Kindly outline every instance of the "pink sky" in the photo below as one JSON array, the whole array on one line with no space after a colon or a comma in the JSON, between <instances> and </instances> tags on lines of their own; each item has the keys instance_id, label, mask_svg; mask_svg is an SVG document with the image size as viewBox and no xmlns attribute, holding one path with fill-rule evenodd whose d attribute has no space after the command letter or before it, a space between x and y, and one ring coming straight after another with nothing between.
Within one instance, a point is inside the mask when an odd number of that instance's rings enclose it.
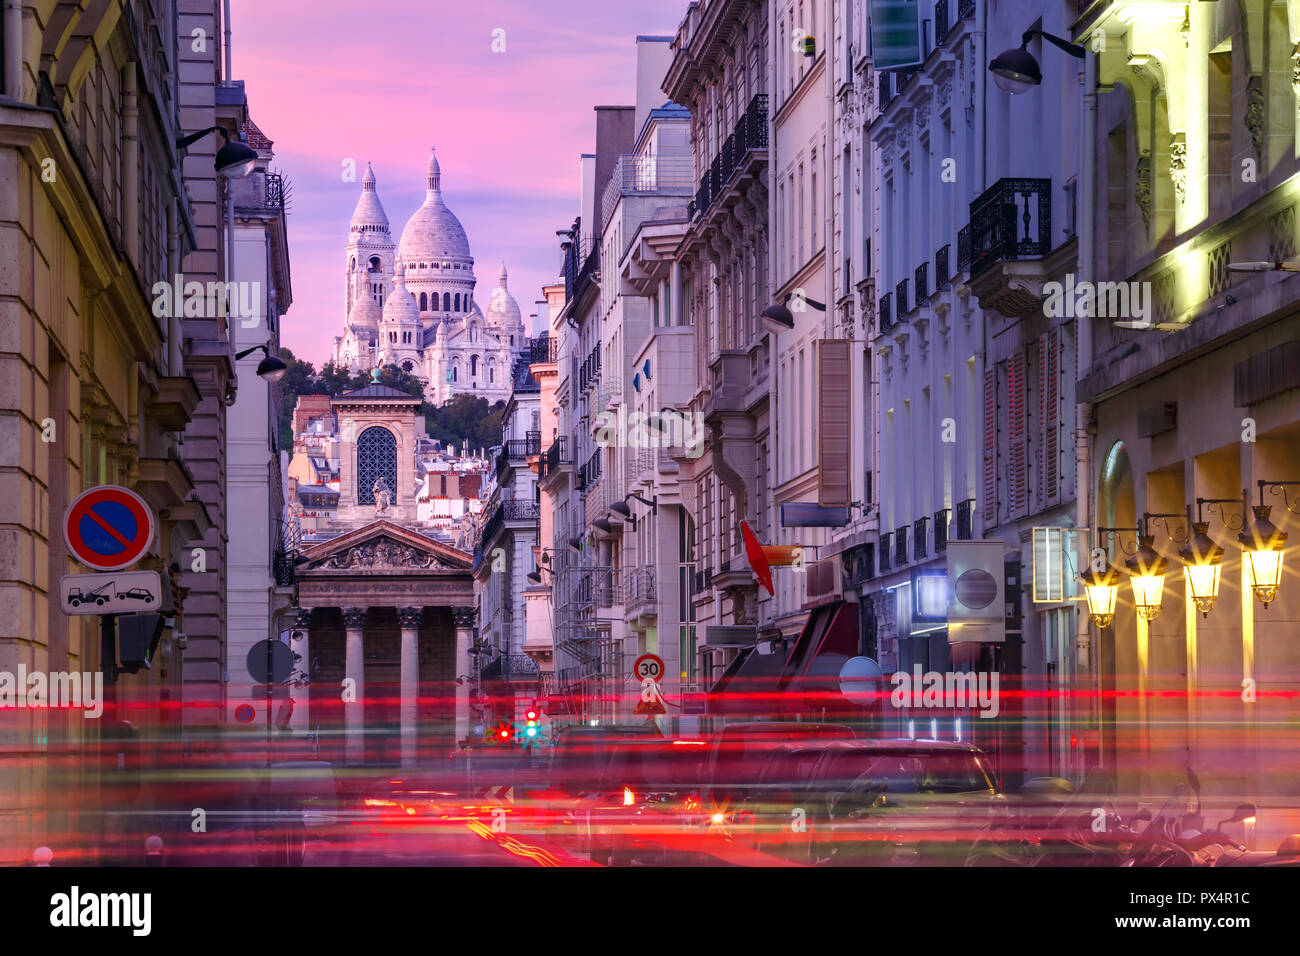
<instances>
[{"instance_id":1,"label":"pink sky","mask_svg":"<svg viewBox=\"0 0 1300 956\"><path fill-rule=\"evenodd\" d=\"M274 166L293 184L288 226L294 301L283 321L282 343L306 360L322 365L343 325L343 246L367 160L374 165L379 195L397 241L404 223L423 201L429 147L437 147L444 199L466 229L475 263L477 301L487 302L503 259L510 272L509 285L527 324L542 286L558 276L560 252L555 230L569 226L579 210L579 155L594 148L594 106L635 102L635 35L673 35L686 9L685 0L480 0L452 4L439 0L392 0L361 6L312 0L231 0L233 77L244 80L252 119L274 143ZM505 30L505 53L492 53L493 30ZM356 160L356 183L341 179L345 159Z\"/></svg>"}]
</instances>

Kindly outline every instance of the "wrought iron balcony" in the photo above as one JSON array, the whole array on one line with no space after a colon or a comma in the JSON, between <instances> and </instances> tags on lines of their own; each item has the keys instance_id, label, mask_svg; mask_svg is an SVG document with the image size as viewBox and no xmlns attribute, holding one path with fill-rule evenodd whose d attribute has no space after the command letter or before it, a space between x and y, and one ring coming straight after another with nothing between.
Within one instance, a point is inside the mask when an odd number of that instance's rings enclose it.
<instances>
[{"instance_id":1,"label":"wrought iron balcony","mask_svg":"<svg viewBox=\"0 0 1300 956\"><path fill-rule=\"evenodd\" d=\"M975 16L975 0L959 0L958 10L959 18L964 19Z\"/></svg>"},{"instance_id":2,"label":"wrought iron balcony","mask_svg":"<svg viewBox=\"0 0 1300 956\"><path fill-rule=\"evenodd\" d=\"M934 42L936 47L943 44L950 28L949 17L949 0L937 0L934 7Z\"/></svg>"},{"instance_id":3,"label":"wrought iron balcony","mask_svg":"<svg viewBox=\"0 0 1300 956\"><path fill-rule=\"evenodd\" d=\"M485 547L503 528L506 522L530 523L536 524L540 517L539 505L535 502L509 499L500 502L484 524L479 541L481 547Z\"/></svg>"},{"instance_id":4,"label":"wrought iron balcony","mask_svg":"<svg viewBox=\"0 0 1300 956\"><path fill-rule=\"evenodd\" d=\"M563 465L568 465L572 463L572 454L568 447L568 436L560 436L556 439L542 456L539 463L539 479L543 479L549 475L555 473Z\"/></svg>"},{"instance_id":5,"label":"wrought iron balcony","mask_svg":"<svg viewBox=\"0 0 1300 956\"><path fill-rule=\"evenodd\" d=\"M492 681L521 682L527 683L536 682L540 679L540 670L536 660L526 654L500 654L484 665L481 674L481 681Z\"/></svg>"},{"instance_id":6,"label":"wrought iron balcony","mask_svg":"<svg viewBox=\"0 0 1300 956\"><path fill-rule=\"evenodd\" d=\"M1005 178L1000 180L970 204L971 277L1002 261L1041 257L1051 251L1051 179Z\"/></svg>"},{"instance_id":7,"label":"wrought iron balcony","mask_svg":"<svg viewBox=\"0 0 1300 956\"><path fill-rule=\"evenodd\" d=\"M912 528L913 556L917 561L927 556L929 516L916 519L913 523Z\"/></svg>"},{"instance_id":8,"label":"wrought iron balcony","mask_svg":"<svg viewBox=\"0 0 1300 956\"><path fill-rule=\"evenodd\" d=\"M295 560L296 554L281 548L274 552L272 563L273 577L277 587L292 587L296 582Z\"/></svg>"},{"instance_id":9,"label":"wrought iron balcony","mask_svg":"<svg viewBox=\"0 0 1300 956\"><path fill-rule=\"evenodd\" d=\"M949 270L949 262L950 246L947 243L936 252L935 259L935 283L936 291L948 283L951 277Z\"/></svg>"},{"instance_id":10,"label":"wrought iron balcony","mask_svg":"<svg viewBox=\"0 0 1300 956\"><path fill-rule=\"evenodd\" d=\"M627 576L626 591L627 605L629 609L648 604L654 604L657 600L657 589L655 568L651 567L634 568Z\"/></svg>"},{"instance_id":11,"label":"wrought iron balcony","mask_svg":"<svg viewBox=\"0 0 1300 956\"><path fill-rule=\"evenodd\" d=\"M690 192L692 184L692 161L689 155L641 155L625 154L620 156L602 197L601 210L602 229L609 220L620 198L629 195L684 195Z\"/></svg>"},{"instance_id":12,"label":"wrought iron balcony","mask_svg":"<svg viewBox=\"0 0 1300 956\"><path fill-rule=\"evenodd\" d=\"M900 568L908 563L908 535L909 527L905 525L895 529L894 535L895 539L894 560L896 565Z\"/></svg>"},{"instance_id":13,"label":"wrought iron balcony","mask_svg":"<svg viewBox=\"0 0 1300 956\"><path fill-rule=\"evenodd\" d=\"M285 194L283 178L281 174L270 173L266 175L265 190L265 205L269 208L283 208L285 203Z\"/></svg>"},{"instance_id":14,"label":"wrought iron balcony","mask_svg":"<svg viewBox=\"0 0 1300 956\"><path fill-rule=\"evenodd\" d=\"M973 507L976 499L967 499L957 503L956 508L956 540L971 540L973 536Z\"/></svg>"},{"instance_id":15,"label":"wrought iron balcony","mask_svg":"<svg viewBox=\"0 0 1300 956\"><path fill-rule=\"evenodd\" d=\"M967 273L970 267L971 258L970 227L969 224L959 229L958 235L957 273Z\"/></svg>"},{"instance_id":16,"label":"wrought iron balcony","mask_svg":"<svg viewBox=\"0 0 1300 956\"><path fill-rule=\"evenodd\" d=\"M933 517L934 527L934 552L936 556L945 553L947 544L950 513L949 509L942 509L935 512Z\"/></svg>"},{"instance_id":17,"label":"wrought iron balcony","mask_svg":"<svg viewBox=\"0 0 1300 956\"><path fill-rule=\"evenodd\" d=\"M548 335L543 335L531 340L529 351L529 364L552 363L558 360L558 339L552 338Z\"/></svg>"},{"instance_id":18,"label":"wrought iron balcony","mask_svg":"<svg viewBox=\"0 0 1300 956\"><path fill-rule=\"evenodd\" d=\"M919 307L925 299L929 296L928 273L928 261L918 266L914 271L915 305Z\"/></svg>"},{"instance_id":19,"label":"wrought iron balcony","mask_svg":"<svg viewBox=\"0 0 1300 956\"><path fill-rule=\"evenodd\" d=\"M879 536L879 550L878 548L880 571L883 573L892 570L893 540L893 533L887 532Z\"/></svg>"},{"instance_id":20,"label":"wrought iron balcony","mask_svg":"<svg viewBox=\"0 0 1300 956\"><path fill-rule=\"evenodd\" d=\"M891 308L891 294L887 293L880 298L878 311L879 317L879 328L882 332L888 330L893 324Z\"/></svg>"},{"instance_id":21,"label":"wrought iron balcony","mask_svg":"<svg viewBox=\"0 0 1300 956\"><path fill-rule=\"evenodd\" d=\"M751 151L768 149L768 130L767 94L761 92L753 97L731 133L702 175L693 200L688 205L688 215L692 219L705 213L730 181L736 171L743 166Z\"/></svg>"},{"instance_id":22,"label":"wrought iron balcony","mask_svg":"<svg viewBox=\"0 0 1300 956\"><path fill-rule=\"evenodd\" d=\"M909 309L908 304L908 280L905 278L896 284L895 293L895 303L897 317L901 320Z\"/></svg>"}]
</instances>

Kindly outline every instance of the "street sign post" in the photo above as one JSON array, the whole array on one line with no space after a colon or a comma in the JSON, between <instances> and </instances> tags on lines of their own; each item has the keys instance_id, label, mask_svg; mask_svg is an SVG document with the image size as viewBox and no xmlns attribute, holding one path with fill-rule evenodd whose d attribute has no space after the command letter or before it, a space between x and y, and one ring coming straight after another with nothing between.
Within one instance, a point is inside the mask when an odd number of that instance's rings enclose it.
<instances>
[{"instance_id":1,"label":"street sign post","mask_svg":"<svg viewBox=\"0 0 1300 956\"><path fill-rule=\"evenodd\" d=\"M284 642L277 640L263 640L253 645L246 657L246 665L249 674L257 684L281 684L290 676L294 662L293 653Z\"/></svg>"},{"instance_id":2,"label":"street sign post","mask_svg":"<svg viewBox=\"0 0 1300 956\"><path fill-rule=\"evenodd\" d=\"M107 572L63 576L60 580L60 595L63 614L71 615L94 615L127 614L145 611L158 611L162 606L163 591L160 574L155 571L134 571L130 572Z\"/></svg>"},{"instance_id":3,"label":"street sign post","mask_svg":"<svg viewBox=\"0 0 1300 956\"><path fill-rule=\"evenodd\" d=\"M648 679L657 682L661 680L665 672L665 665L661 658L654 654L644 654L637 658L634 664L634 677L639 683Z\"/></svg>"},{"instance_id":4,"label":"street sign post","mask_svg":"<svg viewBox=\"0 0 1300 956\"><path fill-rule=\"evenodd\" d=\"M156 529L154 515L145 501L133 491L119 486L105 485L91 488L79 495L70 505L65 513L63 526L65 541L72 555L83 564L100 571L117 571L136 563L146 554L153 541Z\"/></svg>"}]
</instances>

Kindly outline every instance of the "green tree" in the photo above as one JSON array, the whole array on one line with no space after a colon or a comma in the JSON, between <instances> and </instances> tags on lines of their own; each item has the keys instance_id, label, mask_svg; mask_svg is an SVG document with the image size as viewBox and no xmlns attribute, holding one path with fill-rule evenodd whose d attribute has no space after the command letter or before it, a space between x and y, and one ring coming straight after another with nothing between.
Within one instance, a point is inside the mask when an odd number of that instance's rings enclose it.
<instances>
[{"instance_id":1,"label":"green tree","mask_svg":"<svg viewBox=\"0 0 1300 956\"><path fill-rule=\"evenodd\" d=\"M298 395L325 394L325 389L312 364L296 358L290 349L282 347L280 351L280 357L287 367L285 375L277 384L279 391L278 435L281 449L291 450L293 443L292 418Z\"/></svg>"}]
</instances>

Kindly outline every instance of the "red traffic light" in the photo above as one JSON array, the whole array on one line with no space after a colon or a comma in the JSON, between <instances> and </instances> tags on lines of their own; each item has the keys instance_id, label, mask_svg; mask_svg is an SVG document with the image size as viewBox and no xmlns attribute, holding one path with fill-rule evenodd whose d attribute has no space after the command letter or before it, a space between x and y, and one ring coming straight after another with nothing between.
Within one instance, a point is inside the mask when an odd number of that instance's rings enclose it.
<instances>
[{"instance_id":1,"label":"red traffic light","mask_svg":"<svg viewBox=\"0 0 1300 956\"><path fill-rule=\"evenodd\" d=\"M529 721L534 721L538 719L538 711L534 708L530 708L526 713L526 719Z\"/></svg>"}]
</instances>

